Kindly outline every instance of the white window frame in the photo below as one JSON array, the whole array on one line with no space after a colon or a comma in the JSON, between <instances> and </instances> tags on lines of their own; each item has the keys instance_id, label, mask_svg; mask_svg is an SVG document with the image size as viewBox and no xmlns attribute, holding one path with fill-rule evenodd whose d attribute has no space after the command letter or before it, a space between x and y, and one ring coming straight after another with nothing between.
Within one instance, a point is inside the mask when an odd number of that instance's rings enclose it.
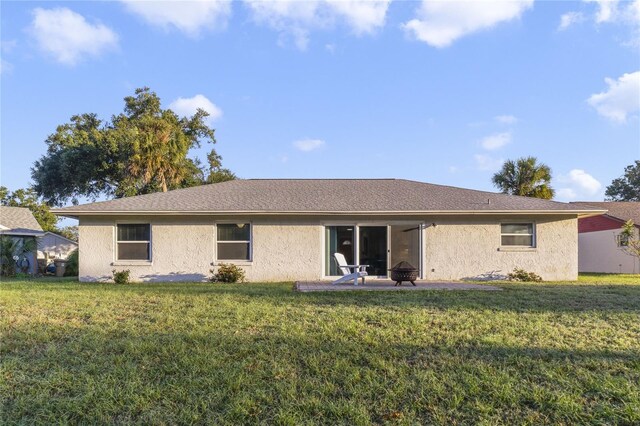
<instances>
[{"instance_id":1,"label":"white window frame","mask_svg":"<svg viewBox=\"0 0 640 426\"><path fill-rule=\"evenodd\" d=\"M500 241L499 247L507 249L511 248L520 249L524 248L527 249L533 249L537 247L537 229L535 221L528 221L510 221L500 222L500 233L499 237ZM533 237L531 239L532 242L531 245L503 245L502 240L502 236L529 236ZM502 225L531 225L532 230L532 234L503 233L502 229Z\"/></svg>"},{"instance_id":2,"label":"white window frame","mask_svg":"<svg viewBox=\"0 0 640 426\"><path fill-rule=\"evenodd\" d=\"M251 263L253 260L253 223L249 221L222 221L215 223L215 262L219 264L220 263L231 263L229 262L240 263L242 262L247 263ZM218 225L229 225L231 224L236 225L240 223L243 223L249 226L249 240L225 241L220 241L218 237ZM230 244L239 243L244 244L248 243L249 259L218 259L218 244L223 243Z\"/></svg>"},{"instance_id":3,"label":"white window frame","mask_svg":"<svg viewBox=\"0 0 640 426\"><path fill-rule=\"evenodd\" d=\"M616 244L617 248L622 249L624 249L629 246L629 241L631 240L630 236L627 235L622 233L618 233L615 238L616 240ZM622 244L624 240L625 244Z\"/></svg>"},{"instance_id":4,"label":"white window frame","mask_svg":"<svg viewBox=\"0 0 640 426\"><path fill-rule=\"evenodd\" d=\"M115 244L114 257L115 255L114 265L143 264L148 264L152 263L153 253L152 246L153 248L153 227L150 222L130 221L117 221L114 227L114 238ZM118 238L118 225L145 225L149 226L149 240L147 241L139 240L141 241L120 241ZM119 259L118 246L121 243L148 243L148 259Z\"/></svg>"}]
</instances>

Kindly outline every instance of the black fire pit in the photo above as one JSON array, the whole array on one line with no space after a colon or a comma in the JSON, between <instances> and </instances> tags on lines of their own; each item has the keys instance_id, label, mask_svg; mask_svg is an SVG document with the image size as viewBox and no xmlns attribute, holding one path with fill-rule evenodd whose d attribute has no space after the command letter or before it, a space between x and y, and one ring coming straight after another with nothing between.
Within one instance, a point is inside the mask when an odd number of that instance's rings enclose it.
<instances>
[{"instance_id":1,"label":"black fire pit","mask_svg":"<svg viewBox=\"0 0 640 426\"><path fill-rule=\"evenodd\" d=\"M392 280L396 282L396 286L401 285L403 281L408 281L416 287L415 281L418 277L418 269L406 261L402 261L389 270L391 272L390 276Z\"/></svg>"}]
</instances>

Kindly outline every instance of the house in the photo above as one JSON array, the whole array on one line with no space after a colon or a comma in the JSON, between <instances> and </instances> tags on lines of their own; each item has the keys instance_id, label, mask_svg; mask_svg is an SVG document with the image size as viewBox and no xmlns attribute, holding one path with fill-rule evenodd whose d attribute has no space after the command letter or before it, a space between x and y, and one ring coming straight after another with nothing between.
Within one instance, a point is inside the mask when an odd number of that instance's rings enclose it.
<instances>
[{"instance_id":1,"label":"house","mask_svg":"<svg viewBox=\"0 0 640 426\"><path fill-rule=\"evenodd\" d=\"M31 239L35 240L43 236L44 232L30 210L26 208L16 207L0 206L0 236L3 238L10 238L14 240L18 240L22 243ZM25 272L32 274L37 274L36 250L32 252L24 255L17 262L18 266Z\"/></svg>"},{"instance_id":2,"label":"house","mask_svg":"<svg viewBox=\"0 0 640 426\"><path fill-rule=\"evenodd\" d=\"M579 272L625 273L640 273L640 260L625 252L625 242L620 236L621 228L626 221L631 220L636 224L636 228L640 229L640 202L576 202L570 203L580 208L597 208L607 210L607 214L579 219Z\"/></svg>"},{"instance_id":3,"label":"house","mask_svg":"<svg viewBox=\"0 0 640 426\"><path fill-rule=\"evenodd\" d=\"M68 207L52 210L59 215L79 219L79 276L82 281L110 280L113 270L130 270L132 279L146 281L206 280L213 266L230 262L242 267L250 281L313 280L330 279L339 275L333 257L336 252L342 253L350 264L367 264L370 277L385 277L389 268L404 260L419 268L421 279L442 280L503 276L517 267L538 273L546 280L576 280L578 272L578 218L605 213L603 209L398 179L246 179Z\"/></svg>"},{"instance_id":4,"label":"house","mask_svg":"<svg viewBox=\"0 0 640 426\"><path fill-rule=\"evenodd\" d=\"M78 248L78 243L60 235L52 232L45 232L42 238L38 239L38 258L47 259L67 259L69 254Z\"/></svg>"}]
</instances>

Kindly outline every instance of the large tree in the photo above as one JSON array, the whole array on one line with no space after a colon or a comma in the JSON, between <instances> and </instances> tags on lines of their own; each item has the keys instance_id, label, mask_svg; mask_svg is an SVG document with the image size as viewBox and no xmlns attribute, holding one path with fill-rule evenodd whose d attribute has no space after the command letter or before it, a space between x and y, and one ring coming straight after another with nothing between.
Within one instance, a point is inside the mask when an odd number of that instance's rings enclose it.
<instances>
[{"instance_id":1,"label":"large tree","mask_svg":"<svg viewBox=\"0 0 640 426\"><path fill-rule=\"evenodd\" d=\"M542 163L538 163L536 157L523 157L515 161L511 160L506 161L499 172L495 173L492 179L493 184L502 192L507 194L547 199L553 198L554 192L550 184L551 180L551 171L549 167Z\"/></svg>"},{"instance_id":2,"label":"large tree","mask_svg":"<svg viewBox=\"0 0 640 426\"><path fill-rule=\"evenodd\" d=\"M207 111L199 109L192 117L180 117L170 109L162 109L160 98L147 87L135 90L135 96L126 97L124 111L107 121L100 120L96 114L87 113L73 116L69 123L61 125L46 141L48 146L47 153L34 163L32 170L35 191L51 205L61 205L70 200L75 204L81 196L94 199L101 196L118 198L204 184L208 180L197 159L187 158L190 151L204 143L215 143L214 130L206 124ZM221 160L220 156L212 149L209 155ZM234 175L229 172L225 180L234 179Z\"/></svg>"},{"instance_id":3,"label":"large tree","mask_svg":"<svg viewBox=\"0 0 640 426\"><path fill-rule=\"evenodd\" d=\"M49 206L40 200L34 190L30 188L26 189L18 189L12 192L4 186L0 186L0 205L7 206L28 208L31 212L44 231L48 231L57 232L58 230L56 226L58 219L54 214L49 211Z\"/></svg>"},{"instance_id":4,"label":"large tree","mask_svg":"<svg viewBox=\"0 0 640 426\"><path fill-rule=\"evenodd\" d=\"M635 163L625 167L624 176L613 180L611 184L606 189L605 195L609 201L640 201L640 160L636 160Z\"/></svg>"}]
</instances>

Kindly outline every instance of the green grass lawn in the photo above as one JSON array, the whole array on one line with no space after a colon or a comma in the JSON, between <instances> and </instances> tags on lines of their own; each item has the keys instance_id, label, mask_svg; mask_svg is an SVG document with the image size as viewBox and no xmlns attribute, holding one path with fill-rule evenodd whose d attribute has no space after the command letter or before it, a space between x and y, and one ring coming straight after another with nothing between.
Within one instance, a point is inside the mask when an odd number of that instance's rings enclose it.
<instances>
[{"instance_id":1,"label":"green grass lawn","mask_svg":"<svg viewBox=\"0 0 640 426\"><path fill-rule=\"evenodd\" d=\"M101 423L180 424L200 423L351 424L640 424L640 277L588 275L578 283L500 284L502 292L462 291L295 293L291 284L141 284L121 286L60 281L3 282L0 286L0 418L4 424Z\"/></svg>"}]
</instances>

